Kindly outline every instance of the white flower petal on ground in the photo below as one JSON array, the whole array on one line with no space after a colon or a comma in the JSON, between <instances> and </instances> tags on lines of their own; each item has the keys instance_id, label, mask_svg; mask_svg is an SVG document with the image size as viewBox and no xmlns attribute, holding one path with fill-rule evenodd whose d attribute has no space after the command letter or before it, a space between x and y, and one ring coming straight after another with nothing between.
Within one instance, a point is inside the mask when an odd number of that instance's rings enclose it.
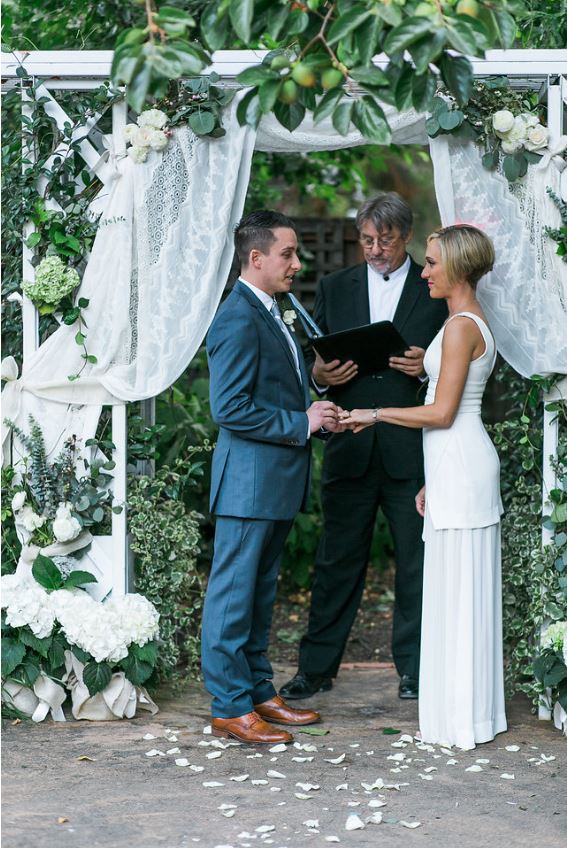
<instances>
[{"instance_id":1,"label":"white flower petal on ground","mask_svg":"<svg viewBox=\"0 0 567 848\"><path fill-rule=\"evenodd\" d=\"M475 759L476 764L481 764L481 765L490 763L490 760L485 758Z\"/></svg>"},{"instance_id":2,"label":"white flower petal on ground","mask_svg":"<svg viewBox=\"0 0 567 848\"><path fill-rule=\"evenodd\" d=\"M318 790L320 789L320 785L318 785L307 783L297 782L295 785L301 789L305 792L313 791Z\"/></svg>"},{"instance_id":3,"label":"white flower petal on ground","mask_svg":"<svg viewBox=\"0 0 567 848\"><path fill-rule=\"evenodd\" d=\"M179 758L175 760L175 764L180 767L185 767L189 766L189 760L185 758Z\"/></svg>"},{"instance_id":4,"label":"white flower petal on ground","mask_svg":"<svg viewBox=\"0 0 567 848\"><path fill-rule=\"evenodd\" d=\"M501 779L512 780L516 779L515 778L515 775L510 773L503 773L500 775Z\"/></svg>"},{"instance_id":5,"label":"white flower petal on ground","mask_svg":"<svg viewBox=\"0 0 567 848\"><path fill-rule=\"evenodd\" d=\"M236 812L236 809L228 809L230 810L225 810L221 812L221 816L222 815L227 818L230 818L234 816Z\"/></svg>"},{"instance_id":6,"label":"white flower petal on ground","mask_svg":"<svg viewBox=\"0 0 567 848\"><path fill-rule=\"evenodd\" d=\"M206 781L201 785L206 788L215 788L224 786L225 785L221 782L215 781Z\"/></svg>"},{"instance_id":7,"label":"white flower petal on ground","mask_svg":"<svg viewBox=\"0 0 567 848\"><path fill-rule=\"evenodd\" d=\"M397 774L401 773L402 769L399 767L395 767L397 768L391 768L389 772Z\"/></svg>"},{"instance_id":8,"label":"white flower petal on ground","mask_svg":"<svg viewBox=\"0 0 567 848\"><path fill-rule=\"evenodd\" d=\"M242 782L248 779L249 778L249 774L241 774L243 775L239 775L231 777L230 776L230 780L236 782Z\"/></svg>"},{"instance_id":9,"label":"white flower petal on ground","mask_svg":"<svg viewBox=\"0 0 567 848\"><path fill-rule=\"evenodd\" d=\"M368 802L368 806L372 808L377 808L381 807L386 806L386 801L377 799L374 799Z\"/></svg>"},{"instance_id":10,"label":"white flower petal on ground","mask_svg":"<svg viewBox=\"0 0 567 848\"><path fill-rule=\"evenodd\" d=\"M267 771L267 777L275 779L285 779L285 775L275 770L271 769Z\"/></svg>"},{"instance_id":11,"label":"white flower petal on ground","mask_svg":"<svg viewBox=\"0 0 567 848\"><path fill-rule=\"evenodd\" d=\"M351 807L355 807L360 805L362 803L359 801L354 801L350 800L352 801L348 801L348 806Z\"/></svg>"},{"instance_id":12,"label":"white flower petal on ground","mask_svg":"<svg viewBox=\"0 0 567 848\"><path fill-rule=\"evenodd\" d=\"M338 764L342 763L345 759L347 755L343 753L336 758L324 758L324 761L329 763L332 764Z\"/></svg>"},{"instance_id":13,"label":"white flower petal on ground","mask_svg":"<svg viewBox=\"0 0 567 848\"><path fill-rule=\"evenodd\" d=\"M458 760L457 760L453 758L447 760L446 765L454 765L458 764Z\"/></svg>"},{"instance_id":14,"label":"white flower petal on ground","mask_svg":"<svg viewBox=\"0 0 567 848\"><path fill-rule=\"evenodd\" d=\"M348 783L346 783L338 785L335 787L336 791L347 790L348 790Z\"/></svg>"},{"instance_id":15,"label":"white flower petal on ground","mask_svg":"<svg viewBox=\"0 0 567 848\"><path fill-rule=\"evenodd\" d=\"M318 828L320 827L319 820L317 819L311 819L303 822L303 823L306 827L313 828Z\"/></svg>"},{"instance_id":16,"label":"white flower petal on ground","mask_svg":"<svg viewBox=\"0 0 567 848\"><path fill-rule=\"evenodd\" d=\"M336 836L332 835L325 837L325 841L329 842L330 843L340 843L340 839Z\"/></svg>"},{"instance_id":17,"label":"white flower petal on ground","mask_svg":"<svg viewBox=\"0 0 567 848\"><path fill-rule=\"evenodd\" d=\"M258 833L268 833L273 831L276 829L274 825L263 825L258 827L254 830Z\"/></svg>"},{"instance_id":18,"label":"white flower petal on ground","mask_svg":"<svg viewBox=\"0 0 567 848\"><path fill-rule=\"evenodd\" d=\"M391 747L398 748L402 748L407 747L407 743L401 740L391 743Z\"/></svg>"},{"instance_id":19,"label":"white flower petal on ground","mask_svg":"<svg viewBox=\"0 0 567 848\"><path fill-rule=\"evenodd\" d=\"M505 750L509 752L516 752L520 751L520 746L516 745L507 745L509 746L505 746Z\"/></svg>"},{"instance_id":20,"label":"white flower petal on ground","mask_svg":"<svg viewBox=\"0 0 567 848\"><path fill-rule=\"evenodd\" d=\"M366 818L366 822L372 824L378 824L382 823L383 818L383 814L382 813L377 811L373 813L373 814Z\"/></svg>"},{"instance_id":21,"label":"white flower petal on ground","mask_svg":"<svg viewBox=\"0 0 567 848\"><path fill-rule=\"evenodd\" d=\"M473 765L471 766L466 768L465 771L470 772L479 772L483 771L482 767L479 765Z\"/></svg>"},{"instance_id":22,"label":"white flower petal on ground","mask_svg":"<svg viewBox=\"0 0 567 848\"><path fill-rule=\"evenodd\" d=\"M433 779L431 775L418 773L420 774L417 775L423 780L430 781Z\"/></svg>"},{"instance_id":23,"label":"white flower petal on ground","mask_svg":"<svg viewBox=\"0 0 567 848\"><path fill-rule=\"evenodd\" d=\"M294 793L295 797L300 800L311 800L313 796L303 793Z\"/></svg>"},{"instance_id":24,"label":"white flower petal on ground","mask_svg":"<svg viewBox=\"0 0 567 848\"><path fill-rule=\"evenodd\" d=\"M208 725L204 727L202 733L206 735L208 735L212 734L212 730L211 725Z\"/></svg>"},{"instance_id":25,"label":"white flower petal on ground","mask_svg":"<svg viewBox=\"0 0 567 848\"><path fill-rule=\"evenodd\" d=\"M204 771L204 767L196 765L192 765L191 764L190 769L196 773L200 773Z\"/></svg>"},{"instance_id":26,"label":"white flower petal on ground","mask_svg":"<svg viewBox=\"0 0 567 848\"><path fill-rule=\"evenodd\" d=\"M269 781L264 779L252 779L251 782L252 785L268 785Z\"/></svg>"},{"instance_id":27,"label":"white flower petal on ground","mask_svg":"<svg viewBox=\"0 0 567 848\"><path fill-rule=\"evenodd\" d=\"M451 749L442 747L441 749L440 749L442 753L448 756L452 756L453 755L453 751Z\"/></svg>"},{"instance_id":28,"label":"white flower petal on ground","mask_svg":"<svg viewBox=\"0 0 567 848\"><path fill-rule=\"evenodd\" d=\"M365 827L364 823L357 814L350 814L347 819L345 825L345 830L350 831L361 829Z\"/></svg>"},{"instance_id":29,"label":"white flower petal on ground","mask_svg":"<svg viewBox=\"0 0 567 848\"><path fill-rule=\"evenodd\" d=\"M220 758L222 755L222 751L214 751L206 754L206 758L209 759L213 759Z\"/></svg>"},{"instance_id":30,"label":"white flower petal on ground","mask_svg":"<svg viewBox=\"0 0 567 848\"><path fill-rule=\"evenodd\" d=\"M403 753L395 753L397 754L388 755L387 758L388 760L397 761L402 761L406 759L406 755Z\"/></svg>"},{"instance_id":31,"label":"white flower petal on ground","mask_svg":"<svg viewBox=\"0 0 567 848\"><path fill-rule=\"evenodd\" d=\"M361 786L366 790L371 791L375 789L381 789L385 788L385 785L383 779L379 778L372 784L361 782Z\"/></svg>"},{"instance_id":32,"label":"white flower petal on ground","mask_svg":"<svg viewBox=\"0 0 567 848\"><path fill-rule=\"evenodd\" d=\"M158 738L158 737L151 733L146 733L142 738L142 739L147 741Z\"/></svg>"},{"instance_id":33,"label":"white flower petal on ground","mask_svg":"<svg viewBox=\"0 0 567 848\"><path fill-rule=\"evenodd\" d=\"M424 772L427 774L437 770L437 767L431 766L426 768L425 767Z\"/></svg>"},{"instance_id":34,"label":"white flower petal on ground","mask_svg":"<svg viewBox=\"0 0 567 848\"><path fill-rule=\"evenodd\" d=\"M350 746L348 747L352 748L356 748L360 747L360 743L353 743L348 745Z\"/></svg>"},{"instance_id":35,"label":"white flower petal on ground","mask_svg":"<svg viewBox=\"0 0 567 848\"><path fill-rule=\"evenodd\" d=\"M269 752L274 753L278 753L283 752L287 750L287 745L283 743L281 743L274 746L269 749Z\"/></svg>"},{"instance_id":36,"label":"white flower petal on ground","mask_svg":"<svg viewBox=\"0 0 567 848\"><path fill-rule=\"evenodd\" d=\"M144 756L150 757L161 756L165 756L165 753L160 750L156 749L150 749L152 750L146 752Z\"/></svg>"},{"instance_id":37,"label":"white flower petal on ground","mask_svg":"<svg viewBox=\"0 0 567 848\"><path fill-rule=\"evenodd\" d=\"M557 758L556 757L552 755L548 755L541 753L540 757L543 762L549 762L553 761Z\"/></svg>"},{"instance_id":38,"label":"white flower petal on ground","mask_svg":"<svg viewBox=\"0 0 567 848\"><path fill-rule=\"evenodd\" d=\"M410 735L406 734L402 734L399 739L398 741L400 742L409 743L413 743L415 738Z\"/></svg>"},{"instance_id":39,"label":"white flower petal on ground","mask_svg":"<svg viewBox=\"0 0 567 848\"><path fill-rule=\"evenodd\" d=\"M258 758L262 758L263 755L259 753L254 753L256 754L247 755L246 758L251 759Z\"/></svg>"},{"instance_id":40,"label":"white flower petal on ground","mask_svg":"<svg viewBox=\"0 0 567 848\"><path fill-rule=\"evenodd\" d=\"M314 757L310 756L306 757L292 757L292 761L301 763L313 761Z\"/></svg>"},{"instance_id":41,"label":"white flower petal on ground","mask_svg":"<svg viewBox=\"0 0 567 848\"><path fill-rule=\"evenodd\" d=\"M174 754L181 753L180 749L179 747L175 747L170 749L165 753L170 754Z\"/></svg>"},{"instance_id":42,"label":"white flower petal on ground","mask_svg":"<svg viewBox=\"0 0 567 848\"><path fill-rule=\"evenodd\" d=\"M420 826L422 824L419 822L408 822L400 820L399 824L405 827L410 829L414 829Z\"/></svg>"},{"instance_id":43,"label":"white flower petal on ground","mask_svg":"<svg viewBox=\"0 0 567 848\"><path fill-rule=\"evenodd\" d=\"M279 792L281 791L281 787L270 787L270 791L273 792Z\"/></svg>"}]
</instances>

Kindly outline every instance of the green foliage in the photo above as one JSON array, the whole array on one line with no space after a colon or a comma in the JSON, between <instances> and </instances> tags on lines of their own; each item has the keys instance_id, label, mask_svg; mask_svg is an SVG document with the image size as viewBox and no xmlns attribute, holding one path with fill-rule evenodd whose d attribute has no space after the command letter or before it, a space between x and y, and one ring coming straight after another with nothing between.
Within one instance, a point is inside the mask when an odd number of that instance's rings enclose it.
<instances>
[{"instance_id":1,"label":"green foliage","mask_svg":"<svg viewBox=\"0 0 567 848\"><path fill-rule=\"evenodd\" d=\"M564 49L567 42L567 0L524 0L525 10L518 15L519 31L519 37L522 47L536 49Z\"/></svg>"},{"instance_id":2,"label":"green foliage","mask_svg":"<svg viewBox=\"0 0 567 848\"><path fill-rule=\"evenodd\" d=\"M530 381L519 378L508 366L504 366L497 376L505 390L503 398L510 407L507 420L492 427L492 436L501 459L501 485L505 511L502 523L503 613L504 646L506 657L506 680L509 693L522 690L537 702L542 691L533 676L533 659L539 652L539 633L545 622L567 619L567 581L563 574L565 567L564 558L567 551L567 520L551 522L551 518L545 519L553 533L552 543L542 549L541 524L542 482L541 473L542 427L541 389L550 385L549 379L536 378ZM556 505L567 504L567 413L563 404L557 404L557 412L560 417L560 447L557 471L562 488L553 495Z\"/></svg>"},{"instance_id":3,"label":"green foliage","mask_svg":"<svg viewBox=\"0 0 567 848\"><path fill-rule=\"evenodd\" d=\"M196 567L200 538L199 523L201 516L193 510L189 511L183 503L184 490L201 468L191 460L195 450L191 450L171 468L163 466L154 477L131 478L128 503L131 546L135 556L136 588L154 604L160 613L160 652L156 668L163 677L178 679L188 674L196 676L198 672L201 611L204 593L204 583ZM128 671L138 678L145 674L148 656L139 652L129 660Z\"/></svg>"},{"instance_id":4,"label":"green foliage","mask_svg":"<svg viewBox=\"0 0 567 848\"><path fill-rule=\"evenodd\" d=\"M224 136L226 132L222 125L222 111L233 99L235 91L221 88L216 85L220 78L215 72L208 75L180 81L171 81L166 95L163 99L156 102L155 107L165 112L168 116L168 127L172 128L178 125L187 123L196 135L217 138Z\"/></svg>"},{"instance_id":5,"label":"green foliage","mask_svg":"<svg viewBox=\"0 0 567 848\"><path fill-rule=\"evenodd\" d=\"M562 256L562 261L567 262L567 201L561 199L549 188L545 189L559 210L562 224L560 228L551 228L545 225L544 231L550 238L557 242L558 246L556 251L557 255Z\"/></svg>"}]
</instances>

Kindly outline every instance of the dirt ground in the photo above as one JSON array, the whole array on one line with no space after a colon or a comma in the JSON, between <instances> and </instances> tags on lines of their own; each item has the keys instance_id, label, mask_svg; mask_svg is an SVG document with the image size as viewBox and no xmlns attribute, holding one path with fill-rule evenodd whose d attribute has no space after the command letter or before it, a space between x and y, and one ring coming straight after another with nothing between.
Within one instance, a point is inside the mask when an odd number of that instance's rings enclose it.
<instances>
[{"instance_id":1,"label":"dirt ground","mask_svg":"<svg viewBox=\"0 0 567 848\"><path fill-rule=\"evenodd\" d=\"M209 723L209 700L201 686L191 685L175 698L165 690L156 695L161 711L154 717L141 713L135 720L106 723L77 722L32 724L6 722L3 734L3 848L155 848L260 848L263 844L279 848L321 848L334 842L354 848L423 846L429 848L476 848L480 845L525 848L533 842L540 848L562 848L567 842L567 743L549 723L538 721L523 697L508 705L509 732L470 752L447 752L439 747L421 747L413 737L417 727L417 703L397 699L397 676L391 668L342 670L332 691L318 695L309 702L322 711L324 736L296 732L294 744L273 752L263 746L213 747L213 737L202 732ZM276 664L276 684L285 682L293 668Z\"/></svg>"}]
</instances>

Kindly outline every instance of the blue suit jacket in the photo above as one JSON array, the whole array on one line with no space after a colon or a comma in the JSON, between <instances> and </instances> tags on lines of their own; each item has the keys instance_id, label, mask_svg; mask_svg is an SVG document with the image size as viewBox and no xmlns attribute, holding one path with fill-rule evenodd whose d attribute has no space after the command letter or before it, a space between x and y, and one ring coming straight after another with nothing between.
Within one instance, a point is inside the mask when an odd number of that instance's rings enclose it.
<instances>
[{"instance_id":1,"label":"blue suit jacket","mask_svg":"<svg viewBox=\"0 0 567 848\"><path fill-rule=\"evenodd\" d=\"M239 280L216 314L207 337L207 351L209 360L211 409L213 418L220 428L217 444L213 455L210 508L217 515L278 520L292 519L305 505L309 488L310 448L306 410L310 403L307 374L301 352L298 348L302 382L298 378L293 358L284 334L264 304Z\"/></svg>"}]
</instances>

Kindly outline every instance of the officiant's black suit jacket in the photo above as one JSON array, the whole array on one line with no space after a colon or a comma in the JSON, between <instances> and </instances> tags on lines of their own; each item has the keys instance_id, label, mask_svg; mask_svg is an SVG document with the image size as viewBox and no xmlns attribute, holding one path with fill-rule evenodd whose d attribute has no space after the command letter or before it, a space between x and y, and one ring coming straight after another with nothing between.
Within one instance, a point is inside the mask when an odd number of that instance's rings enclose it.
<instances>
[{"instance_id":1,"label":"officiant's black suit jacket","mask_svg":"<svg viewBox=\"0 0 567 848\"><path fill-rule=\"evenodd\" d=\"M420 429L413 429L382 423L379 427L370 427L355 435L350 431L330 436L325 449L324 478L362 476L368 467L375 440L379 449L385 470L391 477L399 479L414 479L423 477L422 433ZM363 263L322 277L319 285L314 310L315 321L325 333L332 333L370 324L370 311L368 293L367 264ZM345 409L360 408L416 406L424 401L425 387L421 381L390 368L372 375L358 377L343 386L329 388L325 396ZM448 316L445 300L432 300L426 281L420 277L422 268L412 260L393 321L394 325L408 344L426 349ZM311 366L314 356L311 352L310 361Z\"/></svg>"}]
</instances>

